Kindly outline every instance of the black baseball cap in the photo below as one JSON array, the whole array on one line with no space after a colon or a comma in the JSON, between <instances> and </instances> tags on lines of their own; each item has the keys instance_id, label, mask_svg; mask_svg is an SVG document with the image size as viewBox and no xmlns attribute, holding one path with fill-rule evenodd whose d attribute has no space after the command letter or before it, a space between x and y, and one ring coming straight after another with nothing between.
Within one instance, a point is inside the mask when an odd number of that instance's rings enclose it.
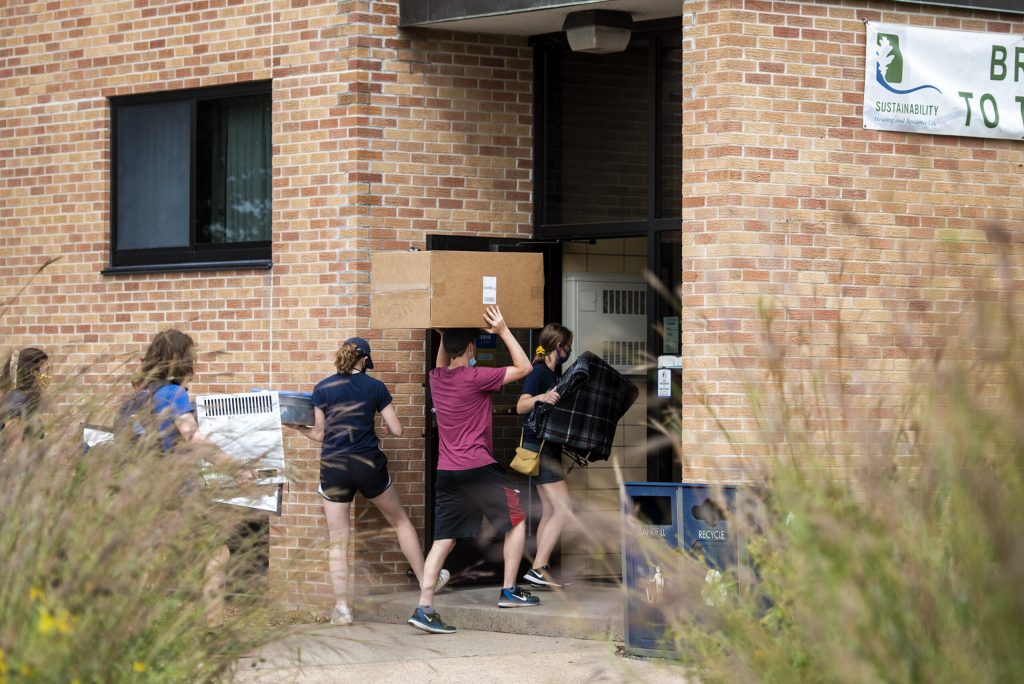
<instances>
[{"instance_id":1,"label":"black baseball cap","mask_svg":"<svg viewBox=\"0 0 1024 684\"><path fill-rule=\"evenodd\" d=\"M374 368L371 356L371 351L369 343L364 338L358 337L351 337L344 342L344 344L354 346L361 357L366 357L366 368L370 369Z\"/></svg>"}]
</instances>

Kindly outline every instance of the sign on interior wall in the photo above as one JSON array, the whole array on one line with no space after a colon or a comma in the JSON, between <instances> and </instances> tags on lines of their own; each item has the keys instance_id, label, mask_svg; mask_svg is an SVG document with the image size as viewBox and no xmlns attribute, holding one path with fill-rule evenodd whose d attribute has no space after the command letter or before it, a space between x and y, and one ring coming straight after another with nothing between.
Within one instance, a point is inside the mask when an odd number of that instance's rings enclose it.
<instances>
[{"instance_id":1,"label":"sign on interior wall","mask_svg":"<svg viewBox=\"0 0 1024 684\"><path fill-rule=\"evenodd\" d=\"M865 128L883 130L975 137L1024 140L1024 35L956 31L867 22L867 41L863 116Z\"/></svg>"}]
</instances>

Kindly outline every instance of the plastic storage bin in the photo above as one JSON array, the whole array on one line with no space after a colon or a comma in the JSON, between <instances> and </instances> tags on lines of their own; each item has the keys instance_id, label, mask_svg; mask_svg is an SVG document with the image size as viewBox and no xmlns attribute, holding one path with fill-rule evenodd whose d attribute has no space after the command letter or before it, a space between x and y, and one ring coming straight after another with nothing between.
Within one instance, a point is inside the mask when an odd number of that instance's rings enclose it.
<instances>
[{"instance_id":1,"label":"plastic storage bin","mask_svg":"<svg viewBox=\"0 0 1024 684\"><path fill-rule=\"evenodd\" d=\"M280 414L282 424L311 426L315 423L314 408L311 402L311 393L303 392L278 391ZM252 392L267 391L255 387Z\"/></svg>"},{"instance_id":2,"label":"plastic storage bin","mask_svg":"<svg viewBox=\"0 0 1024 684\"><path fill-rule=\"evenodd\" d=\"M311 402L311 393L279 391L279 403L282 423L292 425L313 425L315 421L314 414L314 408Z\"/></svg>"}]
</instances>

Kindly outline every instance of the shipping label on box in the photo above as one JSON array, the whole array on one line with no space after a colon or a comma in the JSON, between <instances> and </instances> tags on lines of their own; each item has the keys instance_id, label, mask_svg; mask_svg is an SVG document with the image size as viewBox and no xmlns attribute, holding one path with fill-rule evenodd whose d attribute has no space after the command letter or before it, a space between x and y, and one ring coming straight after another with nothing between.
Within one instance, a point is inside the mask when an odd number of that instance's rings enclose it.
<instances>
[{"instance_id":1,"label":"shipping label on box","mask_svg":"<svg viewBox=\"0 0 1024 684\"><path fill-rule=\"evenodd\" d=\"M487 305L498 305L510 328L539 328L543 326L543 256L538 253L429 251L425 252L379 252L372 255L371 278L371 327L377 329L413 329L466 327L479 328L486 325L483 315Z\"/></svg>"}]
</instances>

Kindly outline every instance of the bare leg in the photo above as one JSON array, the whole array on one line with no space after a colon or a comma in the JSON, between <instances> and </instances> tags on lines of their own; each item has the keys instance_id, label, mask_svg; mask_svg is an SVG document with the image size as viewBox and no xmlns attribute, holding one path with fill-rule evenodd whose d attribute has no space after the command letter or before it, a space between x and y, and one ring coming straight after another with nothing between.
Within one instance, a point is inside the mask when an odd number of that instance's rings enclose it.
<instances>
[{"instance_id":1,"label":"bare leg","mask_svg":"<svg viewBox=\"0 0 1024 684\"><path fill-rule=\"evenodd\" d=\"M540 540L544 538L545 530L550 520L553 510L553 503L548 492L544 486L537 485L536 490L542 503L542 515L534 533L537 546L534 551L535 555L532 567L540 567L540 564L536 562L536 554L540 546Z\"/></svg>"},{"instance_id":2,"label":"bare leg","mask_svg":"<svg viewBox=\"0 0 1024 684\"><path fill-rule=\"evenodd\" d=\"M348 583L348 546L350 531L350 513L351 503L333 502L323 498L323 506L328 526L329 540L329 569L336 607L347 607Z\"/></svg>"},{"instance_id":3,"label":"bare leg","mask_svg":"<svg viewBox=\"0 0 1024 684\"><path fill-rule=\"evenodd\" d=\"M453 538L443 540L435 540L425 560L423 576L420 583L421 592L419 601L419 605L424 606L432 605L435 588L440 572L448 555L454 547L456 542Z\"/></svg>"},{"instance_id":4,"label":"bare leg","mask_svg":"<svg viewBox=\"0 0 1024 684\"><path fill-rule=\"evenodd\" d=\"M370 501L375 504L391 527L395 530L401 550L410 564L419 582L423 582L424 566L424 557L418 533L408 517L395 488L392 486Z\"/></svg>"},{"instance_id":5,"label":"bare leg","mask_svg":"<svg viewBox=\"0 0 1024 684\"><path fill-rule=\"evenodd\" d=\"M205 608L204 612L207 623L212 626L218 625L222 621L225 597L226 568L230 555L227 545L223 545L215 551L205 567L203 594Z\"/></svg>"},{"instance_id":6,"label":"bare leg","mask_svg":"<svg viewBox=\"0 0 1024 684\"><path fill-rule=\"evenodd\" d=\"M525 521L521 521L506 533L503 547L504 569L504 582L503 587L516 587L519 565L522 559L525 542Z\"/></svg>"},{"instance_id":7,"label":"bare leg","mask_svg":"<svg viewBox=\"0 0 1024 684\"><path fill-rule=\"evenodd\" d=\"M538 529L537 542L537 549L533 567L540 568L549 563L551 554L566 524L575 518L572 508L572 501L567 483L563 480L556 482L539 486L538 490L541 495L543 507L542 522Z\"/></svg>"}]
</instances>

